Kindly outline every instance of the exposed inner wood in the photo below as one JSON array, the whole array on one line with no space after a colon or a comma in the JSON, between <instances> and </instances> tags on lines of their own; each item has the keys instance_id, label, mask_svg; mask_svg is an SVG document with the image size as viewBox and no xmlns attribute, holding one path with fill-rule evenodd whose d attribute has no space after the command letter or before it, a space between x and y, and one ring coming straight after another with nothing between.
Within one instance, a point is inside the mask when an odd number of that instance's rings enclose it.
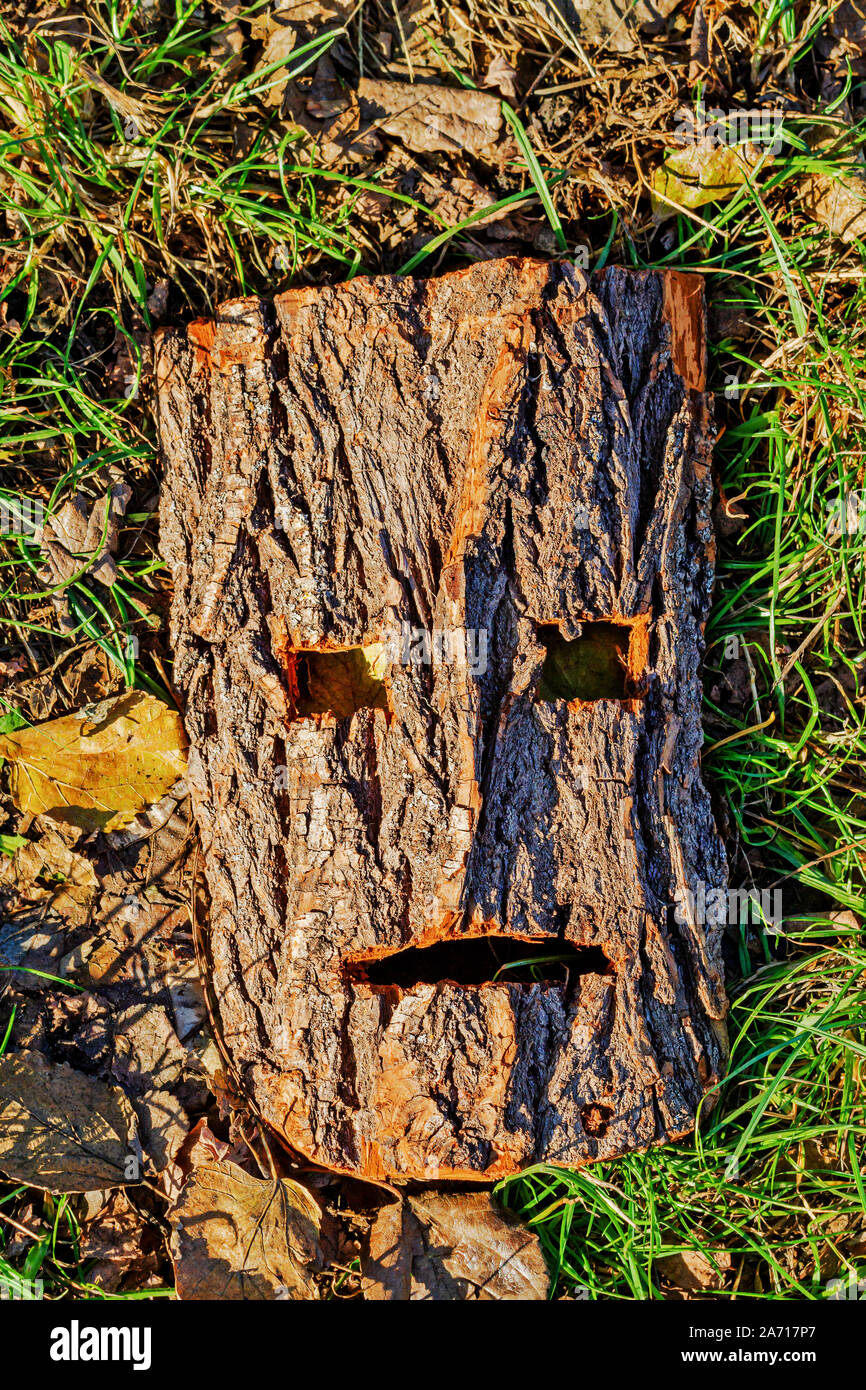
<instances>
[{"instance_id":1,"label":"exposed inner wood","mask_svg":"<svg viewBox=\"0 0 866 1390\"><path fill-rule=\"evenodd\" d=\"M726 1057L719 929L698 919L696 886L725 887L727 867L700 774L700 664L713 575L709 401L704 391L702 286L698 277L612 270L590 282L570 264L504 259L427 281L384 277L222 305L216 321L161 335L157 352L160 433L165 462L161 541L175 581L171 636L192 750L190 776L211 896L208 966L226 1048L260 1113L298 1151L334 1169L378 1179L466 1178L491 1181L538 1160L577 1165L686 1134ZM503 949L590 954L602 967L521 979L422 953ZM393 660L395 632L458 635L467 651L429 641L429 657Z\"/></svg>"}]
</instances>

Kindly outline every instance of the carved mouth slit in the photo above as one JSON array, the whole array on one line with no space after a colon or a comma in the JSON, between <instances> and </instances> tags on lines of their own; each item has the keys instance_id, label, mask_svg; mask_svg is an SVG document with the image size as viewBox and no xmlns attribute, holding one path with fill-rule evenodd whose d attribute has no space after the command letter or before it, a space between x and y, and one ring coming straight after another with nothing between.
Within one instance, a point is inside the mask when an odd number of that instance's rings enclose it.
<instances>
[{"instance_id":1,"label":"carved mouth slit","mask_svg":"<svg viewBox=\"0 0 866 1390\"><path fill-rule=\"evenodd\" d=\"M547 650L535 698L539 702L571 701L590 702L603 699L625 700L641 694L641 682L646 663L646 619L640 618L622 622L602 620L583 621L580 636L572 640L566 639L557 623L541 624L537 630L538 638Z\"/></svg>"},{"instance_id":2,"label":"carved mouth slit","mask_svg":"<svg viewBox=\"0 0 866 1390\"><path fill-rule=\"evenodd\" d=\"M387 688L384 680L385 648L382 643L334 650L295 649L287 653L288 676L296 717L301 718L329 714L339 720L352 715L364 707L390 711Z\"/></svg>"},{"instance_id":3,"label":"carved mouth slit","mask_svg":"<svg viewBox=\"0 0 866 1390\"><path fill-rule=\"evenodd\" d=\"M347 961L344 967L347 981L382 987L395 986L405 989L421 984L432 984L448 981L465 985L476 985L493 982L530 984L539 982L572 983L578 975L610 973L610 963L601 948L589 947L580 948L557 939L528 941L499 935L438 942L427 947L410 947L375 960L359 959Z\"/></svg>"}]
</instances>

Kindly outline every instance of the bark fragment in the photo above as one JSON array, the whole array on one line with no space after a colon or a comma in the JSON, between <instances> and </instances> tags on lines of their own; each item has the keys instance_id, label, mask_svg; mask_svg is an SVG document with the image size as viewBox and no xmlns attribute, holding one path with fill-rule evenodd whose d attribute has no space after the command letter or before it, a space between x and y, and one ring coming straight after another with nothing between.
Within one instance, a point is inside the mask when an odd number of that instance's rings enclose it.
<instances>
[{"instance_id":1,"label":"bark fragment","mask_svg":"<svg viewBox=\"0 0 866 1390\"><path fill-rule=\"evenodd\" d=\"M725 886L726 865L700 775L700 657L713 573L709 399L705 392L703 298L697 277L614 269L590 281L571 265L509 258L426 281L384 277L222 305L217 321L161 334L157 351L160 432L165 461L161 544L174 576L172 635L191 748L189 781L202 833L212 904L208 968L226 1048L263 1117L298 1151L327 1166L368 1177L496 1179L536 1160L577 1165L684 1135L724 1062L724 1002L718 929L699 920L700 890ZM454 948L442 979L426 979L419 958L444 942ZM471 942L482 943L493 963L478 979L461 963ZM513 964L515 947L564 959L532 972ZM412 950L418 975L400 973L399 953ZM335 712L323 714L332 662Z\"/></svg>"}]
</instances>

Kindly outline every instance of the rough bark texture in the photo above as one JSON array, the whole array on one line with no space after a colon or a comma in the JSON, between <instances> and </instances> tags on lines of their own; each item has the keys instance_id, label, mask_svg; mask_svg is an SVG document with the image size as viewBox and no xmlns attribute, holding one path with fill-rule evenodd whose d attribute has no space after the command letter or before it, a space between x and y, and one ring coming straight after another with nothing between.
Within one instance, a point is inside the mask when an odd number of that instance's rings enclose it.
<instances>
[{"instance_id":1,"label":"rough bark texture","mask_svg":"<svg viewBox=\"0 0 866 1390\"><path fill-rule=\"evenodd\" d=\"M684 1135L725 1060L724 999L717 931L700 923L687 894L725 885L726 865L700 775L700 660L713 571L709 400L705 393L702 288L696 277L614 269L590 281L571 265L507 258L427 281L384 277L222 305L217 321L163 334L158 345L159 418L165 465L161 539L175 582L171 635L192 750L191 779L211 895L210 968L226 1047L262 1115L298 1151L332 1168L374 1178L493 1180L538 1160L575 1166ZM551 631L572 642L596 620L617 624L628 663L617 698L556 698L542 679ZM434 652L431 663L393 661L380 684L350 680L351 650L381 642L400 627L488 634L486 671ZM545 980L459 964L471 938L488 938L492 956L519 942L583 949ZM461 943L443 957L393 954L446 941ZM337 715L311 712L326 701L330 678Z\"/></svg>"}]
</instances>

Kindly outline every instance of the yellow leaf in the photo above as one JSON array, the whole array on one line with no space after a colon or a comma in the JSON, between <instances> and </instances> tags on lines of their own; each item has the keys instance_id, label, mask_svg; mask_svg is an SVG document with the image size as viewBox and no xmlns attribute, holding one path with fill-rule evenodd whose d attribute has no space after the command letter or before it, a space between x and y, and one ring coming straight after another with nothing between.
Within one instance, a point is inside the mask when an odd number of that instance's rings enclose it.
<instances>
[{"instance_id":1,"label":"yellow leaf","mask_svg":"<svg viewBox=\"0 0 866 1390\"><path fill-rule=\"evenodd\" d=\"M652 202L654 211L669 216L675 212L671 202L688 209L695 209L709 202L725 200L744 184L751 166L745 146L717 144L714 137L707 137L681 148L667 152L663 164L654 175Z\"/></svg>"},{"instance_id":2,"label":"yellow leaf","mask_svg":"<svg viewBox=\"0 0 866 1390\"><path fill-rule=\"evenodd\" d=\"M130 691L121 696L88 706L76 713L0 737L0 755L10 761L10 788L16 807L25 814L42 814L91 830L117 830L128 824L144 806L155 803L186 770L186 740L180 716L162 701L140 691Z\"/></svg>"},{"instance_id":3,"label":"yellow leaf","mask_svg":"<svg viewBox=\"0 0 866 1390\"><path fill-rule=\"evenodd\" d=\"M388 651L385 644L375 643L367 646L331 651L308 651L299 654L298 676L299 682L298 713L304 716L327 713L340 720L365 707L388 709L387 691L383 680L388 668Z\"/></svg>"}]
</instances>

